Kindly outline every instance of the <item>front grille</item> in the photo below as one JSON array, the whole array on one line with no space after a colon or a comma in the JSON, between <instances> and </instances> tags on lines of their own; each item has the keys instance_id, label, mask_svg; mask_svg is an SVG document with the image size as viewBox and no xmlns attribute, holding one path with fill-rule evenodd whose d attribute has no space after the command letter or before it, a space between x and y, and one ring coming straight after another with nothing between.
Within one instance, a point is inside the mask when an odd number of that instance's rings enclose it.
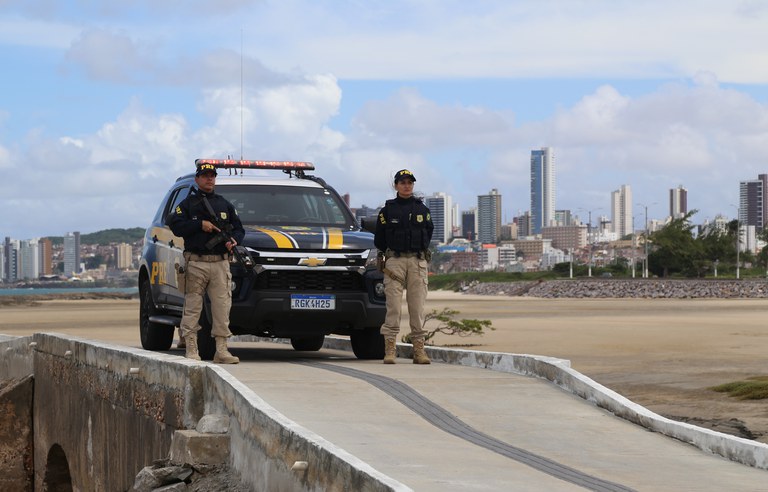
<instances>
[{"instance_id":1,"label":"front grille","mask_svg":"<svg viewBox=\"0 0 768 492\"><path fill-rule=\"evenodd\" d=\"M284 257L258 257L258 256L253 259L256 264L268 265L293 266L297 266L302 258L311 258L311 256L302 257L298 256ZM365 266L367 259L363 257L339 258L335 258L327 258L323 266L329 267L334 266L350 267Z\"/></svg>"},{"instance_id":2,"label":"front grille","mask_svg":"<svg viewBox=\"0 0 768 492\"><path fill-rule=\"evenodd\" d=\"M352 272L330 272L295 270L278 270L276 271L265 271L259 274L256 281L256 289L308 291L364 291L363 277L359 274Z\"/></svg>"}]
</instances>

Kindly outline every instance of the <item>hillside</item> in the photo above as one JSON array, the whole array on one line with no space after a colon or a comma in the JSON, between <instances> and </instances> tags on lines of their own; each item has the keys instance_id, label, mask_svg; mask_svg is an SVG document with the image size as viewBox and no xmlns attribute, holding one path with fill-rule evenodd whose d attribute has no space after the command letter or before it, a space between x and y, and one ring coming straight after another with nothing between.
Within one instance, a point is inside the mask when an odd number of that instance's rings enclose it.
<instances>
[{"instance_id":1,"label":"hillside","mask_svg":"<svg viewBox=\"0 0 768 492\"><path fill-rule=\"evenodd\" d=\"M80 239L82 245L107 245L113 243L132 243L136 241L141 240L144 235L145 228L134 227L136 228L125 229L117 228L104 230L86 234L81 234ZM52 236L48 238L54 244L63 244L63 236Z\"/></svg>"}]
</instances>

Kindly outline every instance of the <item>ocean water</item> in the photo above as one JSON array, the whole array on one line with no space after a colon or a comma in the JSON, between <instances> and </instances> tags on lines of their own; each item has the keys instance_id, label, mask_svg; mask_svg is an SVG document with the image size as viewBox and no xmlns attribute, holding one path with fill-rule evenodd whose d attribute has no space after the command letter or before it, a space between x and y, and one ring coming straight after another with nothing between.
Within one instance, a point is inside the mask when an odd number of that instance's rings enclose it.
<instances>
[{"instance_id":1,"label":"ocean water","mask_svg":"<svg viewBox=\"0 0 768 492\"><path fill-rule=\"evenodd\" d=\"M117 293L134 294L139 292L137 287L122 288L96 287L91 288L87 287L79 287L77 288L18 288L0 289L0 296L42 295L53 294L89 293Z\"/></svg>"}]
</instances>

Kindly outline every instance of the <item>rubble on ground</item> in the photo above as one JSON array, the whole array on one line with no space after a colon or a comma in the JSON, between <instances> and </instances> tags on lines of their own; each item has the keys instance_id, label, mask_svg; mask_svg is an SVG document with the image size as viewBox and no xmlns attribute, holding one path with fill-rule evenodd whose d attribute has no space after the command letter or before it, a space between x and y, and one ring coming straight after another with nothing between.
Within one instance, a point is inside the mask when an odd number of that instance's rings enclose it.
<instances>
[{"instance_id":1,"label":"rubble on ground","mask_svg":"<svg viewBox=\"0 0 768 492\"><path fill-rule=\"evenodd\" d=\"M467 294L521 296L543 298L669 298L768 298L768 280L716 280L672 279L563 279L532 281L475 283L462 291Z\"/></svg>"}]
</instances>

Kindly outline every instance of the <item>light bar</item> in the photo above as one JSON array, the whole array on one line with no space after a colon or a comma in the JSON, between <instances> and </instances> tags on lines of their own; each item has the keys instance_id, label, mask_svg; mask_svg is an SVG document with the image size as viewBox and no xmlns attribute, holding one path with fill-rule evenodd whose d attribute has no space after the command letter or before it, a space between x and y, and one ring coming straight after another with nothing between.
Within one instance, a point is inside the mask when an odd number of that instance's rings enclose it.
<instances>
[{"instance_id":1,"label":"light bar","mask_svg":"<svg viewBox=\"0 0 768 492\"><path fill-rule=\"evenodd\" d=\"M217 168L232 168L241 169L245 168L260 169L304 170L315 170L313 163L307 162L285 161L270 161L248 160L214 159L195 159L196 168L204 164L210 164Z\"/></svg>"}]
</instances>

